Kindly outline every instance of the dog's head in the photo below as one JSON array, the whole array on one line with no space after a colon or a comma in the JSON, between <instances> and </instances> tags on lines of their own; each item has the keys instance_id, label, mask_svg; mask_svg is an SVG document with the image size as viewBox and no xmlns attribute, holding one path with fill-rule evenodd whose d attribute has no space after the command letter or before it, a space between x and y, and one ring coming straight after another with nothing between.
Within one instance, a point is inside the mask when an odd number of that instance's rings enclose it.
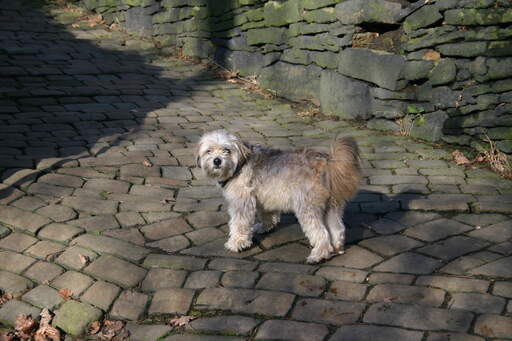
<instances>
[{"instance_id":1,"label":"dog's head","mask_svg":"<svg viewBox=\"0 0 512 341\"><path fill-rule=\"evenodd\" d=\"M204 134L199 141L197 147L197 165L202 169L206 176L222 181L231 178L241 163L245 162L251 150L239 137L224 130L216 130Z\"/></svg>"}]
</instances>

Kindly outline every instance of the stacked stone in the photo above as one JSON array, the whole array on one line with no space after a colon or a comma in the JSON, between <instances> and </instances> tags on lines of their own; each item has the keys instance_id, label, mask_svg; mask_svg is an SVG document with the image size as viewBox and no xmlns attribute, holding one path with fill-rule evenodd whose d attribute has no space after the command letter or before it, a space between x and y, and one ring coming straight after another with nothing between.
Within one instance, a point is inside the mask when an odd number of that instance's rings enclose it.
<instances>
[{"instance_id":1,"label":"stacked stone","mask_svg":"<svg viewBox=\"0 0 512 341\"><path fill-rule=\"evenodd\" d=\"M512 33L512 4L506 0L451 0L423 2L384 0L292 0L282 1L248 0L219 1L207 0L83 0L86 6L103 14L108 22L120 22L131 32L156 38L163 48L177 45L185 56L212 59L226 68L239 71L241 75L256 75L263 87L274 90L278 95L294 100L309 100L321 106L323 111L349 119L363 119L371 129L400 131L400 122L408 124L411 136L433 141L441 141L481 148L487 136L496 142L498 148L507 153L512 153Z\"/></svg>"}]
</instances>

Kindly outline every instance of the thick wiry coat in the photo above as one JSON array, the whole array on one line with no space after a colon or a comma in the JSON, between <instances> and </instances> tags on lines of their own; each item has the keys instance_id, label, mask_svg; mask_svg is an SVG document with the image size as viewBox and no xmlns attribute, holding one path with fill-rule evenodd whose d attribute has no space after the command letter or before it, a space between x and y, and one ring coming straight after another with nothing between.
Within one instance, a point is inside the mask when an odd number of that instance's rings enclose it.
<instances>
[{"instance_id":1,"label":"thick wiry coat","mask_svg":"<svg viewBox=\"0 0 512 341\"><path fill-rule=\"evenodd\" d=\"M280 212L294 212L303 230L313 247L307 262L316 262L328 258L334 250L339 252L343 251L345 229L341 215L346 202L356 194L360 178L359 156L357 145L352 138L337 139L332 145L330 154L308 149L285 151L250 145L243 142L234 135L222 130L218 130L204 135L198 145L198 162L208 176L216 178L224 185L223 192L228 204L230 235L226 247L233 251L239 251L251 246L253 233L268 231L278 223ZM213 164L214 158L221 158L221 164L224 168ZM255 224L258 216L259 223Z\"/></svg>"}]
</instances>

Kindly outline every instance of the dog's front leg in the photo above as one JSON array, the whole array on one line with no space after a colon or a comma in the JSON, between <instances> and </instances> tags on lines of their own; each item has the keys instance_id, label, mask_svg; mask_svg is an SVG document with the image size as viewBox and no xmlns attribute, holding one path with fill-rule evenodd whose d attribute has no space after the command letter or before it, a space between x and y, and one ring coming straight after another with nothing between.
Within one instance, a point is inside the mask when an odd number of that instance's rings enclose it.
<instances>
[{"instance_id":1,"label":"dog's front leg","mask_svg":"<svg viewBox=\"0 0 512 341\"><path fill-rule=\"evenodd\" d=\"M238 252L251 246L253 233L252 226L254 224L256 212L256 202L255 198L248 194L229 201L228 210L230 216L229 227L229 240L225 243L225 247L229 250L236 252Z\"/></svg>"}]
</instances>

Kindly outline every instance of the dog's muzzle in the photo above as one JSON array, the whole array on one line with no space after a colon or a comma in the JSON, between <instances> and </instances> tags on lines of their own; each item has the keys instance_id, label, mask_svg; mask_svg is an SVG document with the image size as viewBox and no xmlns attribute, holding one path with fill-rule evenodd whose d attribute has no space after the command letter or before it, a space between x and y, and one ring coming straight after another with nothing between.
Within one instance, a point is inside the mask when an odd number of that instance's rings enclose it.
<instances>
[{"instance_id":1,"label":"dog's muzzle","mask_svg":"<svg viewBox=\"0 0 512 341\"><path fill-rule=\"evenodd\" d=\"M220 167L220 166L222 162L223 161L219 158L215 158L213 161L213 163L216 168Z\"/></svg>"}]
</instances>

